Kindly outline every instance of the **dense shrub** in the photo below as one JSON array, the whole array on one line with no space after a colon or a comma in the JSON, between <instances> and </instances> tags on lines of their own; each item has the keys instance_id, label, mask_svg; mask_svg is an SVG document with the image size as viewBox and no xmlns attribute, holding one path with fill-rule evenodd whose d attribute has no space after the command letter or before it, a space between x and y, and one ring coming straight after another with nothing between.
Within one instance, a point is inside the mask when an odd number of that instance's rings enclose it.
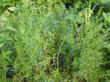
<instances>
[{"instance_id":1,"label":"dense shrub","mask_svg":"<svg viewBox=\"0 0 110 82\"><path fill-rule=\"evenodd\" d=\"M109 60L110 48L110 25L109 21L110 15L109 17L110 11L106 8L109 7L106 1L96 0L69 0L20 0L18 5L16 1L11 0L12 4L10 1L3 0L2 3L7 5L2 5L2 14L0 17L0 73L0 81L7 82L8 80L14 82L73 82L71 81L80 82L109 82L109 76L110 64ZM16 9L12 11L8 10L8 7L13 7Z\"/></svg>"}]
</instances>

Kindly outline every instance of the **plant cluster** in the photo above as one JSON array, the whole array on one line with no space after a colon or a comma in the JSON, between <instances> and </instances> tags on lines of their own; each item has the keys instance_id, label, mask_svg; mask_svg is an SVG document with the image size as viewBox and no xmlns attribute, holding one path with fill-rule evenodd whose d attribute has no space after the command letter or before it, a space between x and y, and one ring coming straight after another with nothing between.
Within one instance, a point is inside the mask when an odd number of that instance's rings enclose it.
<instances>
[{"instance_id":1,"label":"plant cluster","mask_svg":"<svg viewBox=\"0 0 110 82\"><path fill-rule=\"evenodd\" d=\"M109 82L110 80L110 43L110 14L109 7L110 0L1 0L0 3L0 40L0 81L5 82L61 82Z\"/></svg>"}]
</instances>

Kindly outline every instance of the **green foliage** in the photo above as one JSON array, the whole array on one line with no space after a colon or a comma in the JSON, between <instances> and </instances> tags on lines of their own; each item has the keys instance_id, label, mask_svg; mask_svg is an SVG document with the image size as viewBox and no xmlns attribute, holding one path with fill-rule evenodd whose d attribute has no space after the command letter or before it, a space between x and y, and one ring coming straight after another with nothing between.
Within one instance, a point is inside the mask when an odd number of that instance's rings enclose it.
<instances>
[{"instance_id":1,"label":"green foliage","mask_svg":"<svg viewBox=\"0 0 110 82\"><path fill-rule=\"evenodd\" d=\"M0 0L0 15L3 14L4 11L8 9L8 7L14 7L18 4L20 4L20 0Z\"/></svg>"},{"instance_id":2,"label":"green foliage","mask_svg":"<svg viewBox=\"0 0 110 82\"><path fill-rule=\"evenodd\" d=\"M61 2L63 1L57 0L22 0L17 2L19 2L23 4L13 5L17 0L2 0L1 2L6 5L6 6L2 5L2 9L7 6L12 7L16 9L17 10L12 9L4 12L1 13L3 13L0 17L0 81L7 82L7 80L5 77L7 69L7 65L11 64L12 65L14 66L15 70L13 81L14 82L22 82L23 80L27 80L27 82L74 82L72 81L79 82L83 82L81 81L86 80L89 82L109 82L109 75L110 77L109 70L110 72L109 65L110 43L110 39L109 35L110 35L109 11L105 10L109 13L106 13L104 9L99 8L99 11L95 15L91 6L96 1L100 3L101 0L92 0L89 2L84 1L84 3L82 6L83 1L79 0L80 1L71 2L74 4L73 8L68 9L64 8L64 3ZM103 7L107 6L107 3L105 6L105 2L101 2L100 6ZM11 1L12 3L9 2Z\"/></svg>"}]
</instances>

